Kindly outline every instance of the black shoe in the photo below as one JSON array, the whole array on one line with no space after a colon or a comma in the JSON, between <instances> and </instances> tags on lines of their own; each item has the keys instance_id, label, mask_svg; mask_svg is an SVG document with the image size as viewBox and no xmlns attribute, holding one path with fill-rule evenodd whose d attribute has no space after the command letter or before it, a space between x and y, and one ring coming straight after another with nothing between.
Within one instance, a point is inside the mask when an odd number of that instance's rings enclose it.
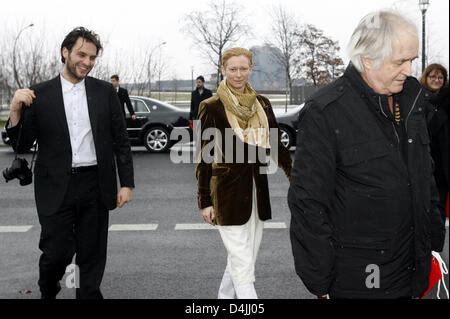
<instances>
[{"instance_id":1,"label":"black shoe","mask_svg":"<svg viewBox=\"0 0 450 319\"><path fill-rule=\"evenodd\" d=\"M50 300L56 299L57 294L60 292L61 288L61 286L59 282L57 282L55 291L51 292L52 293L47 292L43 293L41 288L41 299L45 299Z\"/></svg>"}]
</instances>

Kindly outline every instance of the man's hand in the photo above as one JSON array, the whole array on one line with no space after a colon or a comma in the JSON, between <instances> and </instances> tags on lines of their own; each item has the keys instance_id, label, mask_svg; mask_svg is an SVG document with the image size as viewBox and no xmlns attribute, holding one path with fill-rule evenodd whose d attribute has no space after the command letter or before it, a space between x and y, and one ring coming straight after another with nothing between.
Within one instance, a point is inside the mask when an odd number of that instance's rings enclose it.
<instances>
[{"instance_id":1,"label":"man's hand","mask_svg":"<svg viewBox=\"0 0 450 319\"><path fill-rule=\"evenodd\" d=\"M132 114L134 115L131 116L132 120L136 120L136 115Z\"/></svg>"},{"instance_id":2,"label":"man's hand","mask_svg":"<svg viewBox=\"0 0 450 319\"><path fill-rule=\"evenodd\" d=\"M202 211L202 215L205 221L213 226L217 225L215 223L215 218L214 209L211 205L210 207L204 208Z\"/></svg>"},{"instance_id":3,"label":"man's hand","mask_svg":"<svg viewBox=\"0 0 450 319\"><path fill-rule=\"evenodd\" d=\"M117 206L121 209L124 205L125 204L132 201L132 190L128 187L122 187L119 192L117 196Z\"/></svg>"},{"instance_id":4,"label":"man's hand","mask_svg":"<svg viewBox=\"0 0 450 319\"><path fill-rule=\"evenodd\" d=\"M33 90L27 89L18 89L15 93L11 102L10 111L10 127L13 127L17 125L20 119L21 115L22 105L24 105L28 107L32 104L33 101L36 97Z\"/></svg>"}]
</instances>

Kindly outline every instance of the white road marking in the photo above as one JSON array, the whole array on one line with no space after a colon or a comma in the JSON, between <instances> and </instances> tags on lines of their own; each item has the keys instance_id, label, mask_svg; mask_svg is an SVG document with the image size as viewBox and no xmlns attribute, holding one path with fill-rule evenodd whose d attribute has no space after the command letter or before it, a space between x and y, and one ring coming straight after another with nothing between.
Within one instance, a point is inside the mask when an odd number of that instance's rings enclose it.
<instances>
[{"instance_id":1,"label":"white road marking","mask_svg":"<svg viewBox=\"0 0 450 319\"><path fill-rule=\"evenodd\" d=\"M282 222L283 223L271 222L268 222L264 223L264 228L267 229L285 229L287 228L286 223Z\"/></svg>"},{"instance_id":2,"label":"white road marking","mask_svg":"<svg viewBox=\"0 0 450 319\"><path fill-rule=\"evenodd\" d=\"M27 232L34 226L0 226L0 233L22 233Z\"/></svg>"},{"instance_id":3,"label":"white road marking","mask_svg":"<svg viewBox=\"0 0 450 319\"><path fill-rule=\"evenodd\" d=\"M447 217L445 225L447 227L449 227L449 220Z\"/></svg>"},{"instance_id":4,"label":"white road marking","mask_svg":"<svg viewBox=\"0 0 450 319\"><path fill-rule=\"evenodd\" d=\"M217 228L209 224L203 223L199 224L176 224L175 226L175 230L212 230L217 229Z\"/></svg>"},{"instance_id":5,"label":"white road marking","mask_svg":"<svg viewBox=\"0 0 450 319\"><path fill-rule=\"evenodd\" d=\"M209 224L203 223L199 223L195 224L176 224L175 229L176 230L213 230L218 228ZM264 223L264 228L267 229L286 229L287 227L285 223L267 222Z\"/></svg>"},{"instance_id":6,"label":"white road marking","mask_svg":"<svg viewBox=\"0 0 450 319\"><path fill-rule=\"evenodd\" d=\"M159 224L116 224L109 227L109 231L154 231L158 229ZM184 224L175 224L175 230L214 230L218 228L205 223L197 223L191 224L188 223ZM23 233L27 232L33 228L30 224L25 226L0 226L0 233ZM264 229L286 229L287 227L286 223L282 222L264 222ZM445 227L448 228L449 226L449 219L447 218L445 223Z\"/></svg>"},{"instance_id":7,"label":"white road marking","mask_svg":"<svg viewBox=\"0 0 450 319\"><path fill-rule=\"evenodd\" d=\"M119 224L115 224L117 225L112 225L109 227L109 231L153 231L157 229L158 228L158 224L125 224L121 225Z\"/></svg>"}]
</instances>

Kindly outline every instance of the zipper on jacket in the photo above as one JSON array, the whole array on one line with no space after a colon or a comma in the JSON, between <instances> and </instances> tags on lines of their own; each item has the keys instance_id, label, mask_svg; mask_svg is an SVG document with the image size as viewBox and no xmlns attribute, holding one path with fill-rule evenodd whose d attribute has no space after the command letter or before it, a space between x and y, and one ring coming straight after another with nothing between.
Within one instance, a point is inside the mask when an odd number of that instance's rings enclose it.
<instances>
[{"instance_id":1,"label":"zipper on jacket","mask_svg":"<svg viewBox=\"0 0 450 319\"><path fill-rule=\"evenodd\" d=\"M391 122L392 125L396 136L397 138L398 144L400 147L400 139L395 127L394 123Z\"/></svg>"}]
</instances>

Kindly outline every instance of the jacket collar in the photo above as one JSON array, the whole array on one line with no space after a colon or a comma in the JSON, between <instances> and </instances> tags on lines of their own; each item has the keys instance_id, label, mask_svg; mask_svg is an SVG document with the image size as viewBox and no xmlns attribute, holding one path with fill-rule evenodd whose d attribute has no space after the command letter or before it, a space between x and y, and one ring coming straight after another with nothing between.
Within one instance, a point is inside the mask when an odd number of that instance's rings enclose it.
<instances>
[{"instance_id":1,"label":"jacket collar","mask_svg":"<svg viewBox=\"0 0 450 319\"><path fill-rule=\"evenodd\" d=\"M368 97L370 97L375 100L378 100L379 97L384 96L382 95L377 93L370 87L362 77L360 73L354 66L351 62L347 68L344 74L344 77L349 80L349 81L354 88L355 88L357 92ZM387 95L385 95L387 99Z\"/></svg>"},{"instance_id":2,"label":"jacket collar","mask_svg":"<svg viewBox=\"0 0 450 319\"><path fill-rule=\"evenodd\" d=\"M360 94L364 94L368 97L371 97L376 100L380 98L387 99L388 96L384 94L379 94L374 91L366 82L361 75L357 70L351 62L344 73L344 77L349 80L351 84ZM404 83L403 90L395 95L412 95L416 96L422 88L419 83L416 79L412 77L408 77Z\"/></svg>"},{"instance_id":3,"label":"jacket collar","mask_svg":"<svg viewBox=\"0 0 450 319\"><path fill-rule=\"evenodd\" d=\"M351 85L362 98L367 98L376 108L383 107L385 113L391 118L391 114L389 110L388 101L388 96L383 94L378 94L367 84L353 64L350 63L343 76L349 81ZM409 114L412 110L411 108L417 105L417 101L423 101L423 99L428 99L429 94L423 89L417 79L412 77L408 77L405 82L402 91L394 95L400 102L400 104L406 114Z\"/></svg>"}]
</instances>

